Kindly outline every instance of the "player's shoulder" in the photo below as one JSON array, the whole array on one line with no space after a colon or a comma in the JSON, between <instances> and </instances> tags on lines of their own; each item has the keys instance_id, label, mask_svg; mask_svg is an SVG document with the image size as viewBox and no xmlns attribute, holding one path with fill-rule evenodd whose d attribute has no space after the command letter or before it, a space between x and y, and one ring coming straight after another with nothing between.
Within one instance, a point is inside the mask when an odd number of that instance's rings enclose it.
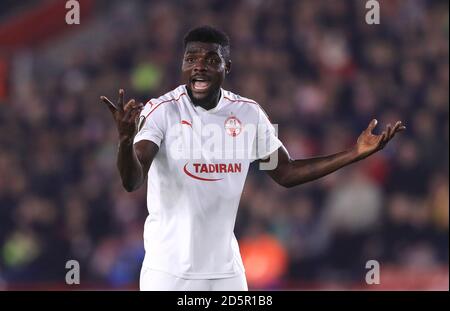
<instances>
[{"instance_id":1,"label":"player's shoulder","mask_svg":"<svg viewBox=\"0 0 450 311\"><path fill-rule=\"evenodd\" d=\"M235 105L239 105L244 108L244 107L252 111L257 112L260 108L260 107L259 103L254 100L240 95L227 90L222 89L223 93L223 99L229 104Z\"/></svg>"},{"instance_id":2,"label":"player's shoulder","mask_svg":"<svg viewBox=\"0 0 450 311\"><path fill-rule=\"evenodd\" d=\"M222 90L224 91L224 98L226 101L227 99L230 104L234 104L245 105L245 107L248 107L251 112L251 113L255 113L259 116L261 115L265 115L270 122L270 119L267 113L261 106L258 102L254 100L226 90Z\"/></svg>"},{"instance_id":3,"label":"player's shoulder","mask_svg":"<svg viewBox=\"0 0 450 311\"><path fill-rule=\"evenodd\" d=\"M227 90L222 89L222 90L224 94L223 96L224 100L226 100L233 103L246 104L254 105L258 105L258 103L254 100L240 95Z\"/></svg>"},{"instance_id":4,"label":"player's shoulder","mask_svg":"<svg viewBox=\"0 0 450 311\"><path fill-rule=\"evenodd\" d=\"M228 104L239 105L246 107L251 110L257 112L261 109L261 107L258 102L254 100L240 95L227 90L222 89L224 93L223 96L224 100L227 101Z\"/></svg>"},{"instance_id":5,"label":"player's shoulder","mask_svg":"<svg viewBox=\"0 0 450 311\"><path fill-rule=\"evenodd\" d=\"M152 98L148 101L146 103L142 112L145 114L153 113L152 112L157 109L161 111L167 109L172 106L171 103L175 103L180 100L183 96L187 96L186 91L184 85L181 85L176 88L168 92L161 96L156 98Z\"/></svg>"}]
</instances>

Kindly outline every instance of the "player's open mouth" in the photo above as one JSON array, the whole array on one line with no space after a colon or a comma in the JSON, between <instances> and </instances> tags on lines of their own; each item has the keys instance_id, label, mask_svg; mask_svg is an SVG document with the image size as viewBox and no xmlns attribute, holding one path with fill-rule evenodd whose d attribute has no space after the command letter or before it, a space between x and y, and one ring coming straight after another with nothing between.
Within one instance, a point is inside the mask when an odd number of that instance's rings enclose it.
<instances>
[{"instance_id":1,"label":"player's open mouth","mask_svg":"<svg viewBox=\"0 0 450 311\"><path fill-rule=\"evenodd\" d=\"M202 78L194 78L191 83L192 87L193 90L202 92L203 91L207 90L210 87L211 83L210 81Z\"/></svg>"}]
</instances>

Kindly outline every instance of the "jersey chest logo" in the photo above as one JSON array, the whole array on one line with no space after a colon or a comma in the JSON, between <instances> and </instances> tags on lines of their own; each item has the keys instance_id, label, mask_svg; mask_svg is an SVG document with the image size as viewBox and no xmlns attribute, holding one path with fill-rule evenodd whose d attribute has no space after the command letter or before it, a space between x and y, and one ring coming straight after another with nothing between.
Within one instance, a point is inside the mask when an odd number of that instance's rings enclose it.
<instances>
[{"instance_id":1,"label":"jersey chest logo","mask_svg":"<svg viewBox=\"0 0 450 311\"><path fill-rule=\"evenodd\" d=\"M226 133L233 137L235 137L241 133L242 129L242 124L240 120L236 117L235 116L231 116L227 118L224 123L224 126Z\"/></svg>"},{"instance_id":2,"label":"jersey chest logo","mask_svg":"<svg viewBox=\"0 0 450 311\"><path fill-rule=\"evenodd\" d=\"M190 166L188 161L184 166L183 170L185 174L194 179L205 181L219 181L225 179L222 177L216 178L212 178L210 175L237 173L241 173L242 167L241 163L216 163L212 164L198 163L192 163Z\"/></svg>"}]
</instances>

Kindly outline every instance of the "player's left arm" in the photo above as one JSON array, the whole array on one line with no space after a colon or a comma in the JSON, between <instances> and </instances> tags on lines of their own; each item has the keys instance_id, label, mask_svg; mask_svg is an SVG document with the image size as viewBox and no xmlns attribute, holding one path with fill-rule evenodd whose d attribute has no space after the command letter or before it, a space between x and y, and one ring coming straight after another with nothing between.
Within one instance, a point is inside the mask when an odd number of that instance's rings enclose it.
<instances>
[{"instance_id":1,"label":"player's left arm","mask_svg":"<svg viewBox=\"0 0 450 311\"><path fill-rule=\"evenodd\" d=\"M278 152L278 162L277 167L273 170L267 170L267 172L275 182L286 187L291 187L305 183L319 178L329 174L345 166L363 159L371 155L384 148L389 141L394 137L396 133L405 129L401 121L397 121L393 128L389 123L386 128L379 136L372 133L378 121L374 119L364 131L360 135L355 145L350 149L331 155L305 159L294 160L290 158L286 149L282 146L275 152Z\"/></svg>"}]
</instances>

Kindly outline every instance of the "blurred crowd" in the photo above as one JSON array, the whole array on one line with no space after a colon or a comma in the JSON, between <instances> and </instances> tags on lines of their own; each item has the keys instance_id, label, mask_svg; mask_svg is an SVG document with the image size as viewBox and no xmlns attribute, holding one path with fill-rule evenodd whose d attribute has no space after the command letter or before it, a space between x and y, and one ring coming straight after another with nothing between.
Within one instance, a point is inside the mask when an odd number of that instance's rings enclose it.
<instances>
[{"instance_id":1,"label":"blurred crowd","mask_svg":"<svg viewBox=\"0 0 450 311\"><path fill-rule=\"evenodd\" d=\"M380 153L317 181L290 189L281 188L255 166L251 169L243 192L235 229L237 239L248 245L267 235L274 239L286 257L278 262L280 272L267 282L251 284L255 288L297 288L323 282L365 284L366 261L376 259L382 267L406 269L412 273L448 266L449 202L449 123L448 119L449 81L449 18L447 1L396 0L380 1L381 15L379 26L365 24L365 0L336 1L242 0L238 1L158 0L152 1L96 1L94 13L64 35L31 49L24 49L12 58L11 91L0 109L0 285L46 282L64 282L65 262L73 258L80 262L82 284L137 287L143 254L143 226L147 212L145 187L131 194L122 189L116 166L117 132L109 110L98 100L101 94L115 99L119 88L124 88L126 97L146 101L179 86L183 35L192 27L207 24L215 25L229 34L231 41L232 70L223 88L259 102L278 127L279 135L293 159L334 153L349 148L374 116L380 121L376 130L401 119L408 129L399 135Z\"/></svg>"}]
</instances>

